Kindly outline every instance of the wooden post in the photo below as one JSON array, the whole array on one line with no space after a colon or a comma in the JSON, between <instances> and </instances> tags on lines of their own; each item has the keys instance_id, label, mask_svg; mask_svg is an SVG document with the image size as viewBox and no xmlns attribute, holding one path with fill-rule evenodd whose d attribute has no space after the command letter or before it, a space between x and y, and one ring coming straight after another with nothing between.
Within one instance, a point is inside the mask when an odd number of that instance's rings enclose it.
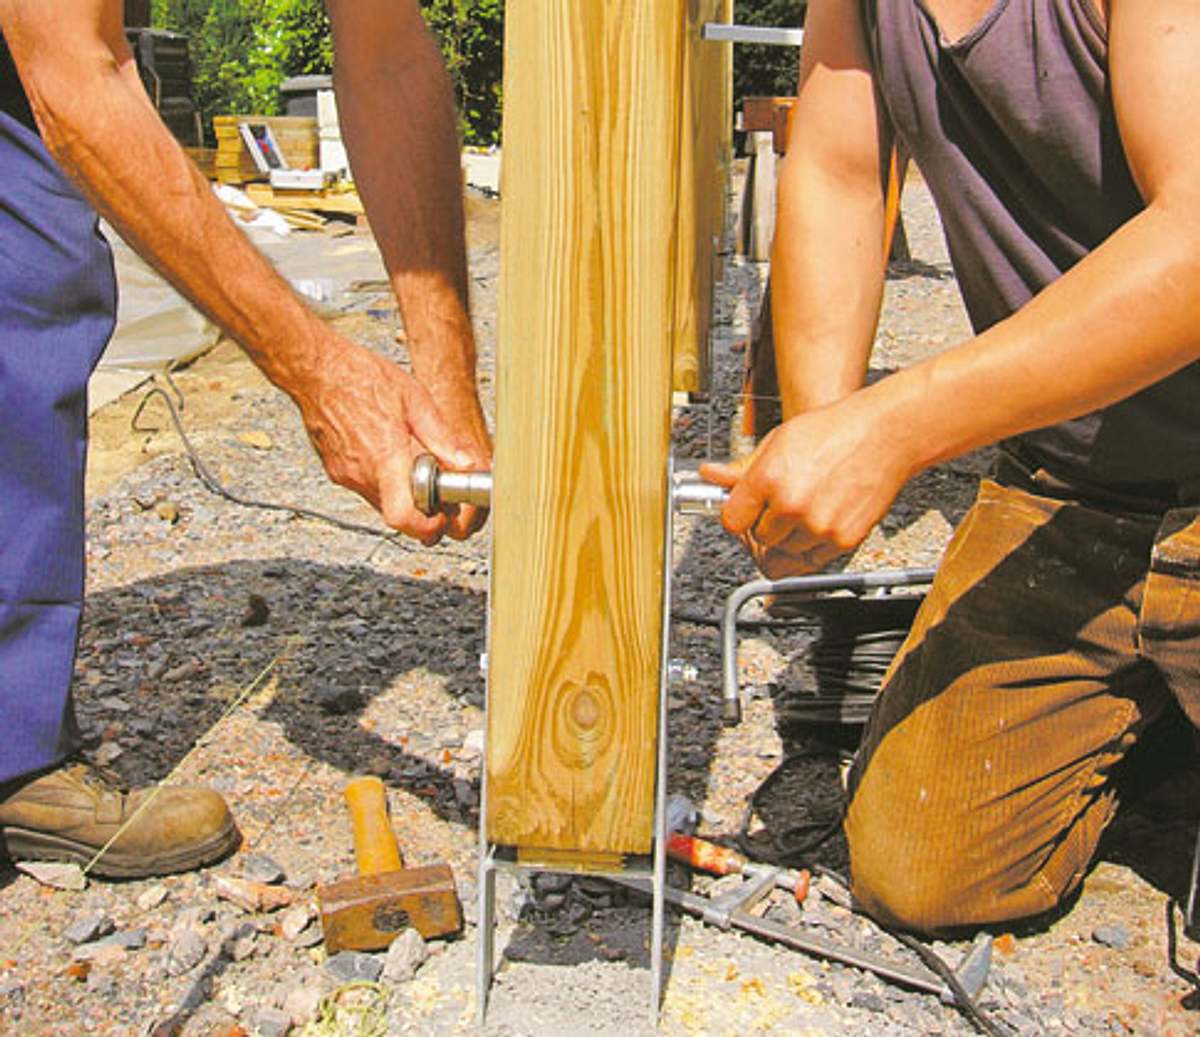
<instances>
[{"instance_id":1,"label":"wooden post","mask_svg":"<svg viewBox=\"0 0 1200 1037\"><path fill-rule=\"evenodd\" d=\"M500 341L498 359L492 586L490 613L486 836L493 843L584 861L651 850L653 826L663 573L663 543L674 341L686 314L682 282L694 287L712 262L697 256L691 280L678 275L684 240L697 241L701 219L713 218L694 189L698 172L685 173L683 128L725 118L727 112L697 109L689 82L705 3L682 0L510 0L506 10L505 100Z\"/></svg>"},{"instance_id":2,"label":"wooden post","mask_svg":"<svg viewBox=\"0 0 1200 1037\"><path fill-rule=\"evenodd\" d=\"M709 389L708 344L712 310L714 280L722 274L713 247L725 242L728 202L727 193L732 155L733 46L701 40L698 30L686 35L684 54L684 108L681 119L679 251L676 263L677 311L674 332L674 391L694 393ZM705 0L690 6L698 8L691 27L695 30L707 22L732 22L733 0Z\"/></svg>"},{"instance_id":3,"label":"wooden post","mask_svg":"<svg viewBox=\"0 0 1200 1037\"><path fill-rule=\"evenodd\" d=\"M749 134L753 149L752 180L753 195L749 255L754 261L763 262L768 261L774 236L777 183L777 165L772 133L768 131L757 131Z\"/></svg>"}]
</instances>

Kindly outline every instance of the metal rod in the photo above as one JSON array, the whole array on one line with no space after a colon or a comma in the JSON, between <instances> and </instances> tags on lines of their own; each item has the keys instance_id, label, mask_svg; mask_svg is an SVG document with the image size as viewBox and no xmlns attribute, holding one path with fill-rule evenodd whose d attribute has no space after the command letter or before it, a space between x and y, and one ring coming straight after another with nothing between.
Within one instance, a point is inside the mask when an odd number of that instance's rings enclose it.
<instances>
[{"instance_id":1,"label":"metal rod","mask_svg":"<svg viewBox=\"0 0 1200 1037\"><path fill-rule=\"evenodd\" d=\"M790 592L822 592L844 590L859 593L874 589L888 589L898 586L924 585L932 582L936 570L930 567L872 572L823 573L777 580L756 580L737 587L727 598L722 618L722 689L724 704L724 721L729 724L740 723L741 707L737 675L737 618L745 604L755 598Z\"/></svg>"},{"instance_id":2,"label":"metal rod","mask_svg":"<svg viewBox=\"0 0 1200 1037\"><path fill-rule=\"evenodd\" d=\"M804 28L794 28L751 26L721 23L707 23L703 26L702 38L706 40L744 44L757 44L798 47L802 45L804 34Z\"/></svg>"},{"instance_id":3,"label":"metal rod","mask_svg":"<svg viewBox=\"0 0 1200 1037\"><path fill-rule=\"evenodd\" d=\"M672 499L674 511L683 514L693 514L716 515L728 499L729 491L723 487L701 480L695 472L675 472L672 481Z\"/></svg>"},{"instance_id":4,"label":"metal rod","mask_svg":"<svg viewBox=\"0 0 1200 1037\"><path fill-rule=\"evenodd\" d=\"M490 507L493 493L493 478L491 472L458 472L441 470L435 458L430 455L421 455L414 464L411 481L414 503L421 512L428 515L436 514L444 505L466 504L485 508ZM722 487L702 481L695 471L673 473L671 477L671 493L675 509L686 514L716 514L728 496L728 491Z\"/></svg>"},{"instance_id":5,"label":"metal rod","mask_svg":"<svg viewBox=\"0 0 1200 1037\"><path fill-rule=\"evenodd\" d=\"M905 965L816 936L766 918L759 918L745 911L734 911L729 914L728 925L764 939L774 941L811 955L871 972L885 979L911 988L943 997L949 989L943 980L928 969ZM670 903L703 920L710 908L710 901L703 896L667 887L664 895ZM958 971L962 978L970 977L972 989L967 992L974 995L986 979L987 969L964 969L974 956L969 951ZM613 880L630 888L645 890L637 880L618 878Z\"/></svg>"},{"instance_id":6,"label":"metal rod","mask_svg":"<svg viewBox=\"0 0 1200 1037\"><path fill-rule=\"evenodd\" d=\"M669 498L664 521L663 585L662 591L660 679L658 709L658 734L655 797L655 833L653 857L651 940L651 1024L657 1029L662 1001L664 977L665 942L666 843L668 838L667 807L668 724L669 666L673 569L673 517L679 485L673 457L668 456L666 479Z\"/></svg>"},{"instance_id":7,"label":"metal rod","mask_svg":"<svg viewBox=\"0 0 1200 1037\"><path fill-rule=\"evenodd\" d=\"M486 663L482 666L484 682L484 741L480 757L480 797L479 810L477 891L478 901L478 924L476 956L476 1013L478 1029L483 1030L495 965L495 924L496 878L495 852L487 833L489 798L487 758L488 731L491 701L491 669ZM426 486L436 475L436 461L427 454L418 459L413 471L413 488L415 501L424 478ZM489 538L488 597L491 601L495 592L494 539ZM491 659L492 611L487 608L485 616L484 660ZM423 466L427 469L423 475L420 470Z\"/></svg>"},{"instance_id":8,"label":"metal rod","mask_svg":"<svg viewBox=\"0 0 1200 1037\"><path fill-rule=\"evenodd\" d=\"M478 924L476 956L476 1017L478 1026L482 1028L486 1020L486 1015L494 968L495 906L496 873L492 849L486 846L486 837L482 833L485 816L481 809L480 825L481 829L481 847L478 874Z\"/></svg>"}]
</instances>

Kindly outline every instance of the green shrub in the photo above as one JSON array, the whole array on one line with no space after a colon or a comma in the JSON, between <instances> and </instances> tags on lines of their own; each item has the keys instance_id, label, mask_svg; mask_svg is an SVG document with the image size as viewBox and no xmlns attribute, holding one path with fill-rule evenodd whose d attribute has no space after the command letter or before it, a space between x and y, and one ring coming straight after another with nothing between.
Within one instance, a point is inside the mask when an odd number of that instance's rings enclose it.
<instances>
[{"instance_id":1,"label":"green shrub","mask_svg":"<svg viewBox=\"0 0 1200 1037\"><path fill-rule=\"evenodd\" d=\"M188 35L193 71L193 98L208 124L214 114L277 114L279 110L279 86L289 76L331 71L332 53L328 20L321 0L153 0L152 24Z\"/></svg>"},{"instance_id":2,"label":"green shrub","mask_svg":"<svg viewBox=\"0 0 1200 1037\"><path fill-rule=\"evenodd\" d=\"M503 20L504 0L422 0L422 9L428 24L437 37L455 85L463 139L467 144L488 145L499 143L502 105Z\"/></svg>"},{"instance_id":3,"label":"green shrub","mask_svg":"<svg viewBox=\"0 0 1200 1037\"><path fill-rule=\"evenodd\" d=\"M276 114L279 108L279 85L290 76L330 71L332 58L329 24L321 0L152 0L152 24L189 35L194 74L193 98L208 121L215 114ZM454 82L460 112L462 137L467 144L487 145L499 142L502 106L503 0L421 0L422 10L441 47ZM795 93L799 57L795 48L739 45L735 50L735 105L746 95ZM752 25L793 26L803 24L803 0L736 0L736 21Z\"/></svg>"},{"instance_id":4,"label":"green shrub","mask_svg":"<svg viewBox=\"0 0 1200 1037\"><path fill-rule=\"evenodd\" d=\"M742 99L747 96L790 96L795 94L798 84L799 48L761 45L737 45L735 49L734 78L735 110L740 109ZM735 21L740 24L779 27L795 27L804 24L804 4L798 0L735 0Z\"/></svg>"}]
</instances>

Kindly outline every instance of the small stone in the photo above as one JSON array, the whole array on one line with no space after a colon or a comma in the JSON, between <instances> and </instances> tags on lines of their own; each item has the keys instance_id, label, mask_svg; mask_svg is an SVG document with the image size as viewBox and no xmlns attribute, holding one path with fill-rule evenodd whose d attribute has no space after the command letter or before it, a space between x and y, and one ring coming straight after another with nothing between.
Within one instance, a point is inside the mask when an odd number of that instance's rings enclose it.
<instances>
[{"instance_id":1,"label":"small stone","mask_svg":"<svg viewBox=\"0 0 1200 1037\"><path fill-rule=\"evenodd\" d=\"M739 890L746 882L740 874L729 874L716 879L710 884L709 898L716 898L726 893L731 893Z\"/></svg>"},{"instance_id":2,"label":"small stone","mask_svg":"<svg viewBox=\"0 0 1200 1037\"><path fill-rule=\"evenodd\" d=\"M272 437L267 432L257 429L238 432L237 437L238 441L255 449L264 451L272 449L274 444Z\"/></svg>"},{"instance_id":3,"label":"small stone","mask_svg":"<svg viewBox=\"0 0 1200 1037\"><path fill-rule=\"evenodd\" d=\"M532 875L532 884L535 892L540 898L547 894L565 894L570 887L573 880L571 875L553 872L539 872Z\"/></svg>"},{"instance_id":4,"label":"small stone","mask_svg":"<svg viewBox=\"0 0 1200 1037\"><path fill-rule=\"evenodd\" d=\"M288 1013L280 1009L268 1007L264 1007L256 1010L251 1018L251 1030L259 1037L286 1037L292 1026L292 1018Z\"/></svg>"},{"instance_id":5,"label":"small stone","mask_svg":"<svg viewBox=\"0 0 1200 1037\"><path fill-rule=\"evenodd\" d=\"M1125 950L1129 947L1131 940L1129 932L1124 926L1118 924L1098 926L1092 933L1092 939L1099 944L1121 951Z\"/></svg>"},{"instance_id":6,"label":"small stone","mask_svg":"<svg viewBox=\"0 0 1200 1037\"><path fill-rule=\"evenodd\" d=\"M97 748L93 755L93 759L96 765L102 767L110 766L118 758L122 755L124 751L122 747L114 742L109 741L104 743Z\"/></svg>"},{"instance_id":7,"label":"small stone","mask_svg":"<svg viewBox=\"0 0 1200 1037\"><path fill-rule=\"evenodd\" d=\"M424 939L416 929L410 927L405 929L391 944L385 957L382 973L383 980L397 984L410 981L429 956L428 948Z\"/></svg>"},{"instance_id":8,"label":"small stone","mask_svg":"<svg viewBox=\"0 0 1200 1037\"><path fill-rule=\"evenodd\" d=\"M472 782L464 779L455 779L453 785L455 797L458 803L463 807L472 808L479 804L479 795Z\"/></svg>"},{"instance_id":9,"label":"small stone","mask_svg":"<svg viewBox=\"0 0 1200 1037\"><path fill-rule=\"evenodd\" d=\"M298 904L288 909L282 916L280 920L280 936L291 943L308 927L311 917L311 912L308 904Z\"/></svg>"},{"instance_id":10,"label":"small stone","mask_svg":"<svg viewBox=\"0 0 1200 1037\"><path fill-rule=\"evenodd\" d=\"M257 947L254 934L239 937L233 941L229 947L229 958L235 962L241 962L247 960L256 953Z\"/></svg>"},{"instance_id":11,"label":"small stone","mask_svg":"<svg viewBox=\"0 0 1200 1037\"><path fill-rule=\"evenodd\" d=\"M155 506L154 510L158 517L163 521L173 525L179 522L180 516L180 509L176 503L169 501L160 501Z\"/></svg>"},{"instance_id":12,"label":"small stone","mask_svg":"<svg viewBox=\"0 0 1200 1037\"><path fill-rule=\"evenodd\" d=\"M325 712L332 715L342 715L363 707L363 698L357 689L345 687L323 687L316 690L314 697L316 704Z\"/></svg>"},{"instance_id":13,"label":"small stone","mask_svg":"<svg viewBox=\"0 0 1200 1037\"><path fill-rule=\"evenodd\" d=\"M208 950L207 942L202 935L194 930L185 930L176 937L168 952L166 966L169 976L180 976L190 971L200 964Z\"/></svg>"},{"instance_id":14,"label":"small stone","mask_svg":"<svg viewBox=\"0 0 1200 1037\"><path fill-rule=\"evenodd\" d=\"M211 921L215 916L215 909L209 903L185 908L179 911L172 924L171 929L173 935L178 935L190 929L194 929Z\"/></svg>"},{"instance_id":15,"label":"small stone","mask_svg":"<svg viewBox=\"0 0 1200 1037\"><path fill-rule=\"evenodd\" d=\"M294 902L296 896L295 892L285 887L269 885L265 883L219 875L213 878L213 887L218 897L234 904L249 913L264 912L268 913L290 905Z\"/></svg>"},{"instance_id":16,"label":"small stone","mask_svg":"<svg viewBox=\"0 0 1200 1037\"><path fill-rule=\"evenodd\" d=\"M365 769L366 773L372 775L383 778L388 778L392 769L392 761L390 756L386 754L377 754L368 759Z\"/></svg>"},{"instance_id":17,"label":"small stone","mask_svg":"<svg viewBox=\"0 0 1200 1037\"><path fill-rule=\"evenodd\" d=\"M143 912L151 911L161 905L168 896L168 891L165 886L156 884L143 891L136 899L136 906Z\"/></svg>"},{"instance_id":18,"label":"small stone","mask_svg":"<svg viewBox=\"0 0 1200 1037\"><path fill-rule=\"evenodd\" d=\"M482 754L484 746L484 732L482 728L470 730L465 737L463 743L462 748L465 754L473 756L478 756Z\"/></svg>"},{"instance_id":19,"label":"small stone","mask_svg":"<svg viewBox=\"0 0 1200 1037\"><path fill-rule=\"evenodd\" d=\"M269 885L282 883L286 878L286 874L283 868L275 861L267 855L255 853L249 853L241 858L241 871L244 878Z\"/></svg>"},{"instance_id":20,"label":"small stone","mask_svg":"<svg viewBox=\"0 0 1200 1037\"><path fill-rule=\"evenodd\" d=\"M323 938L323 930L319 922L314 921L301 931L292 941L294 945L300 948L311 948L322 942Z\"/></svg>"},{"instance_id":21,"label":"small stone","mask_svg":"<svg viewBox=\"0 0 1200 1037\"><path fill-rule=\"evenodd\" d=\"M353 951L341 951L328 959L325 963L327 973L340 982L346 983L358 980L373 982L378 980L383 969L383 963L377 956Z\"/></svg>"},{"instance_id":22,"label":"small stone","mask_svg":"<svg viewBox=\"0 0 1200 1037\"><path fill-rule=\"evenodd\" d=\"M15 1001L19 1000L23 997L24 991L23 985L13 977L0 978L0 1001L8 1000Z\"/></svg>"},{"instance_id":23,"label":"small stone","mask_svg":"<svg viewBox=\"0 0 1200 1037\"><path fill-rule=\"evenodd\" d=\"M315 1018L322 999L324 995L320 987L310 983L306 983L292 988L285 996L282 1008L288 1015L294 1025L303 1026Z\"/></svg>"},{"instance_id":24,"label":"small stone","mask_svg":"<svg viewBox=\"0 0 1200 1037\"><path fill-rule=\"evenodd\" d=\"M108 997L115 993L116 983L110 974L92 969L87 976L86 983L89 994L99 997Z\"/></svg>"},{"instance_id":25,"label":"small stone","mask_svg":"<svg viewBox=\"0 0 1200 1037\"><path fill-rule=\"evenodd\" d=\"M72 953L73 961L83 961L102 966L113 965L125 958L127 951L125 947L118 943L112 942L110 938L96 943L84 944L76 947Z\"/></svg>"},{"instance_id":26,"label":"small stone","mask_svg":"<svg viewBox=\"0 0 1200 1037\"><path fill-rule=\"evenodd\" d=\"M815 891L835 904L848 910L852 907L853 903L850 892L838 881L827 875L821 875L814 885Z\"/></svg>"},{"instance_id":27,"label":"small stone","mask_svg":"<svg viewBox=\"0 0 1200 1037\"><path fill-rule=\"evenodd\" d=\"M90 943L109 935L115 931L115 924L109 916L97 910L81 916L76 919L64 930L63 935L66 939L75 944L81 944Z\"/></svg>"},{"instance_id":28,"label":"small stone","mask_svg":"<svg viewBox=\"0 0 1200 1037\"><path fill-rule=\"evenodd\" d=\"M881 1013L886 1011L886 1005L882 997L875 993L859 991L850 998L850 1005L857 1008L861 1008L874 1013Z\"/></svg>"},{"instance_id":29,"label":"small stone","mask_svg":"<svg viewBox=\"0 0 1200 1037\"><path fill-rule=\"evenodd\" d=\"M78 864L34 861L30 862L18 861L14 866L19 870L29 875L42 885L63 890L82 891L87 887L87 880Z\"/></svg>"},{"instance_id":30,"label":"small stone","mask_svg":"<svg viewBox=\"0 0 1200 1037\"><path fill-rule=\"evenodd\" d=\"M242 627L257 627L265 625L269 618L270 610L265 598L258 594L249 594L246 610L241 621Z\"/></svg>"},{"instance_id":31,"label":"small stone","mask_svg":"<svg viewBox=\"0 0 1200 1037\"><path fill-rule=\"evenodd\" d=\"M168 670L164 673L162 678L164 682L173 683L187 678L193 674L195 668L193 663L189 661L181 664Z\"/></svg>"},{"instance_id":32,"label":"small stone","mask_svg":"<svg viewBox=\"0 0 1200 1037\"><path fill-rule=\"evenodd\" d=\"M138 950L145 946L147 938L146 929L138 928L117 932L109 937L107 941L129 950Z\"/></svg>"}]
</instances>

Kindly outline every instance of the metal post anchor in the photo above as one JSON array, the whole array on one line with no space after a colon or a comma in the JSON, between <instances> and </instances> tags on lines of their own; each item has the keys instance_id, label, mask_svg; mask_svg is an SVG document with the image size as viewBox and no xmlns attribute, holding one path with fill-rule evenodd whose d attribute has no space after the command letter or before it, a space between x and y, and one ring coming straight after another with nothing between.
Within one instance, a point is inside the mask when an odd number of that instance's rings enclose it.
<instances>
[{"instance_id":1,"label":"metal post anchor","mask_svg":"<svg viewBox=\"0 0 1200 1037\"><path fill-rule=\"evenodd\" d=\"M607 875L620 881L638 880L635 887L644 890L646 881L650 882L652 901L650 964L650 1010L652 1026L657 1024L663 995L666 903L669 895L666 880L666 850L668 831L667 782L668 744L668 692L670 681L670 621L673 569L673 518L676 511L687 513L715 513L728 495L722 488L700 481L694 474L676 473L670 460L667 473L668 505L665 511L664 536L661 657L658 708L658 744L655 790L653 855L648 864L632 858L621 871L588 870L589 874ZM506 859L504 849L489 841L486 830L488 793L485 726L484 764L481 776L478 887L479 904L476 988L476 1022L483 1028L495 965L495 904L497 871L502 868L517 871L554 871L552 866ZM445 503L467 503L458 497L459 484L446 478L454 473L439 473L435 459L422 457L414 469L414 500L435 510ZM486 485L487 493L469 501L486 507L490 500L491 473L476 473L472 493ZM485 689L485 704L490 691Z\"/></svg>"}]
</instances>

